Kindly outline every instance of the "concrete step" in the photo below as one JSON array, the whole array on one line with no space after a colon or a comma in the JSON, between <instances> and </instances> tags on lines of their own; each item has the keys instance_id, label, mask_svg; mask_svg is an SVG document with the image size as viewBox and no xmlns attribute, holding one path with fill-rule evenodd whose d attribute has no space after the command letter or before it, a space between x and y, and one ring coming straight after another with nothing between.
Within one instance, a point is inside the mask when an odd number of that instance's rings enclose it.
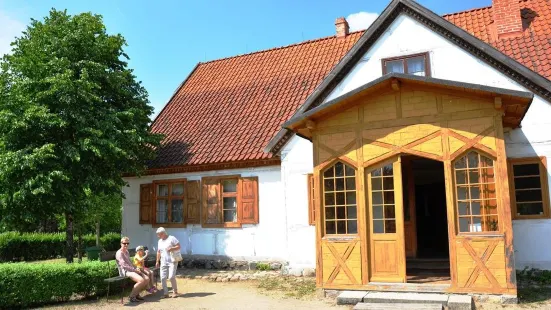
<instances>
[{"instance_id":1,"label":"concrete step","mask_svg":"<svg viewBox=\"0 0 551 310\"><path fill-rule=\"evenodd\" d=\"M342 305L356 305L361 303L370 304L395 304L399 306L404 304L408 304L416 307L419 305L423 306L430 304L440 306L439 310L446 305L451 310L469 310L473 309L474 304L471 296L465 295L450 295L446 294L426 293L394 292L364 291L342 291L337 298L337 304ZM402 308L393 308L397 310ZM384 309L388 308L380 308Z\"/></svg>"},{"instance_id":2,"label":"concrete step","mask_svg":"<svg viewBox=\"0 0 551 310\"><path fill-rule=\"evenodd\" d=\"M354 306L353 310L367 310L365 309L374 310L394 310L398 309L419 310L442 310L444 307L440 304L422 304L400 303L359 303Z\"/></svg>"}]
</instances>

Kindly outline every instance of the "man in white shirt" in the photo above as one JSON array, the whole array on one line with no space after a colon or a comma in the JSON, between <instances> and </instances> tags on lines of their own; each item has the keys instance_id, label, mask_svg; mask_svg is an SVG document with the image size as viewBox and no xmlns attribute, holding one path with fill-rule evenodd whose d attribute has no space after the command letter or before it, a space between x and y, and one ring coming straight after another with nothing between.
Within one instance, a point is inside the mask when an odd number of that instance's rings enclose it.
<instances>
[{"instance_id":1,"label":"man in white shirt","mask_svg":"<svg viewBox=\"0 0 551 310\"><path fill-rule=\"evenodd\" d=\"M156 267L160 267L160 273L163 290L163 294L162 298L170 297L174 298L178 297L176 277L176 273L178 262L173 261L171 254L172 251L180 251L180 246L179 241L173 236L169 236L163 227L159 227L156 232L159 239L156 262ZM173 294L169 297L167 283L167 278L170 279L173 291Z\"/></svg>"}]
</instances>

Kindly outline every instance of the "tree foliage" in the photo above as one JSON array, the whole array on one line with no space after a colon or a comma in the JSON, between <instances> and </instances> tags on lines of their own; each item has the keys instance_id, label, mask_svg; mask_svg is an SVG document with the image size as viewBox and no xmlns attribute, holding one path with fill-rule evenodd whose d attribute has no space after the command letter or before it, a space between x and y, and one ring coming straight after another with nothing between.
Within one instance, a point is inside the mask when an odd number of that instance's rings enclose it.
<instances>
[{"instance_id":1,"label":"tree foliage","mask_svg":"<svg viewBox=\"0 0 551 310\"><path fill-rule=\"evenodd\" d=\"M13 44L12 54L4 56L0 65L0 201L2 209L3 221L24 222L30 217L48 218L53 214L65 214L71 222L72 215L81 213L88 198L97 195L111 195L120 193L124 182L122 178L123 173L140 174L145 167L145 162L154 155L154 148L159 144L161 137L150 132L149 123L153 109L149 104L147 93L128 67L128 58L123 49L127 42L120 34L112 35L107 33L101 16L88 13L71 16L65 11L51 10L49 15L43 21L33 20L26 30Z\"/></svg>"}]
</instances>

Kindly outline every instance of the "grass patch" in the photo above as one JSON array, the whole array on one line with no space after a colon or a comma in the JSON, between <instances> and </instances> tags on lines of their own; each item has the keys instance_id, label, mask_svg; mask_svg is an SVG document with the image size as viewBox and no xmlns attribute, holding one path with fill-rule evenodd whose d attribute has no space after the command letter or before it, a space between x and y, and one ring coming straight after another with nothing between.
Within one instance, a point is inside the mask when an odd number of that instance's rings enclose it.
<instances>
[{"instance_id":1,"label":"grass patch","mask_svg":"<svg viewBox=\"0 0 551 310\"><path fill-rule=\"evenodd\" d=\"M526 268L521 271L517 271L517 280L520 286L524 286L533 285L544 286L551 285L551 270L530 269Z\"/></svg>"},{"instance_id":2,"label":"grass patch","mask_svg":"<svg viewBox=\"0 0 551 310\"><path fill-rule=\"evenodd\" d=\"M288 277L267 277L261 279L258 286L261 289L272 292L281 292L287 297L299 299L305 298L315 294L316 290L316 286L315 279L302 278Z\"/></svg>"},{"instance_id":3,"label":"grass patch","mask_svg":"<svg viewBox=\"0 0 551 310\"><path fill-rule=\"evenodd\" d=\"M258 270L264 271L268 271L272 269L271 268L270 264L266 263L257 263L256 268Z\"/></svg>"},{"instance_id":4,"label":"grass patch","mask_svg":"<svg viewBox=\"0 0 551 310\"><path fill-rule=\"evenodd\" d=\"M519 304L534 304L549 303L551 300L551 288L519 288L518 291Z\"/></svg>"}]
</instances>

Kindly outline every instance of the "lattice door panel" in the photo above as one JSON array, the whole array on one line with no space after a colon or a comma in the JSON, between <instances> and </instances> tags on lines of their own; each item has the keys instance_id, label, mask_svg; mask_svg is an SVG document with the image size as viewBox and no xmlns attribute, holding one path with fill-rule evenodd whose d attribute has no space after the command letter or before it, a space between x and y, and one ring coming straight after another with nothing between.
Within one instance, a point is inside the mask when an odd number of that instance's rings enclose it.
<instances>
[{"instance_id":1,"label":"lattice door panel","mask_svg":"<svg viewBox=\"0 0 551 310\"><path fill-rule=\"evenodd\" d=\"M493 291L497 292L507 289L505 257L504 241L499 237L494 239L473 240L465 239L460 239L456 240L457 257L457 268L458 286L462 288L479 289L482 291Z\"/></svg>"},{"instance_id":2,"label":"lattice door panel","mask_svg":"<svg viewBox=\"0 0 551 310\"><path fill-rule=\"evenodd\" d=\"M358 240L350 242L339 242L323 241L321 250L323 258L323 285L326 286L353 285L360 285L362 280L361 263L361 257L360 244Z\"/></svg>"}]
</instances>

